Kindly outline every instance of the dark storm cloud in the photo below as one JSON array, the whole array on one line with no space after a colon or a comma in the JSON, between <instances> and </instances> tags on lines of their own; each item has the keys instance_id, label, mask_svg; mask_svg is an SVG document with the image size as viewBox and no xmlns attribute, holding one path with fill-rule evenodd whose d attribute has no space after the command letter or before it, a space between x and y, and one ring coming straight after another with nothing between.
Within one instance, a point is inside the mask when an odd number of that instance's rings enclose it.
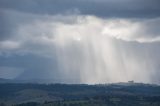
<instances>
[{"instance_id":1,"label":"dark storm cloud","mask_svg":"<svg viewBox=\"0 0 160 106\"><path fill-rule=\"evenodd\" d=\"M12 11L18 11L22 13L28 13L42 15L47 15L68 14L72 14L93 15L100 17L107 18L105 17L122 18L155 18L160 16L160 1L158 0L44 0L0 0L0 40L5 40L12 36L11 33L13 33L18 24L27 23L27 22L32 20L33 18L34 17L29 17L24 14L20 16L16 14L12 13ZM157 31L157 27L156 29L155 33ZM11 9L11 12L7 12L10 11Z\"/></svg>"},{"instance_id":2,"label":"dark storm cloud","mask_svg":"<svg viewBox=\"0 0 160 106\"><path fill-rule=\"evenodd\" d=\"M53 79L57 77L60 77L59 81L71 82L77 78L76 82L81 83L102 83L105 81L121 81L134 80L155 83L160 83L159 71L160 67L159 63L160 59L159 53L160 49L159 44L160 46L160 11L160 0L0 0L0 76L4 78L30 79L39 78L49 78ZM11 73L9 75L5 73ZM71 78L71 80L65 80ZM18 73L16 74L12 75L14 73Z\"/></svg>"},{"instance_id":3,"label":"dark storm cloud","mask_svg":"<svg viewBox=\"0 0 160 106\"><path fill-rule=\"evenodd\" d=\"M15 15L14 14L12 18L12 13L8 13L7 11L10 10L14 11L18 11L22 13L27 13L43 15L47 14L49 15L62 14L73 14L73 13L77 14L89 15L93 15L105 18L107 17L122 18L155 18L160 16L160 1L158 0L44 0L0 0L0 40L8 39L8 37L12 36L11 33L16 26L17 24L18 26L19 21L24 22L30 21L30 17L24 16L20 17Z\"/></svg>"},{"instance_id":4,"label":"dark storm cloud","mask_svg":"<svg viewBox=\"0 0 160 106\"><path fill-rule=\"evenodd\" d=\"M6 20L7 17L5 17L5 13L1 10L0 11L0 40L3 40L8 37L10 29L9 26L9 24ZM8 30L8 28L9 28L9 29Z\"/></svg>"},{"instance_id":5,"label":"dark storm cloud","mask_svg":"<svg viewBox=\"0 0 160 106\"><path fill-rule=\"evenodd\" d=\"M57 69L56 62L54 58L46 58L31 54L23 55L22 56L13 54L14 55L8 56L10 57L4 56L0 56L0 67L9 67L7 68L14 67L22 70L21 74L18 76L16 77L19 79L25 79L29 78L27 79L47 78L52 79L56 77L57 75ZM0 72L2 71L4 70L0 70ZM12 71L11 69L10 71ZM6 70L7 72L7 69Z\"/></svg>"},{"instance_id":6,"label":"dark storm cloud","mask_svg":"<svg viewBox=\"0 0 160 106\"><path fill-rule=\"evenodd\" d=\"M0 3L0 7L2 8L20 11L25 12L33 13L38 14L62 14L76 9L80 11L82 13L80 14L85 14L94 15L102 17L144 17L142 18L151 17L156 17L160 16L160 1L158 0L1 0Z\"/></svg>"}]
</instances>

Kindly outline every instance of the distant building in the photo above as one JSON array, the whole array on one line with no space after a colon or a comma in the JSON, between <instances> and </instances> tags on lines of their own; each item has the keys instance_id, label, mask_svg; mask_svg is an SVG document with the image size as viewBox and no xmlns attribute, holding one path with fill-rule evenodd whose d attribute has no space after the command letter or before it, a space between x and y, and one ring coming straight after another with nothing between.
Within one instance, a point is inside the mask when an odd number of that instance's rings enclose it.
<instances>
[{"instance_id":1,"label":"distant building","mask_svg":"<svg viewBox=\"0 0 160 106\"><path fill-rule=\"evenodd\" d=\"M128 83L134 83L133 79L132 81L128 81Z\"/></svg>"}]
</instances>

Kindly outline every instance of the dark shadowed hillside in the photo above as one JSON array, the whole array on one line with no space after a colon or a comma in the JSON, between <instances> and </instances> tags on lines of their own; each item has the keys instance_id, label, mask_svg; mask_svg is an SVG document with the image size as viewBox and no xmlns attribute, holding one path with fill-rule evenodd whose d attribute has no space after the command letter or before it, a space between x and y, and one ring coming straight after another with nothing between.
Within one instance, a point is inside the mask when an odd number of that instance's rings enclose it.
<instances>
[{"instance_id":1,"label":"dark shadowed hillside","mask_svg":"<svg viewBox=\"0 0 160 106\"><path fill-rule=\"evenodd\" d=\"M159 106L160 104L160 86L154 85L142 84L136 83L132 84L126 83L108 84L104 85L94 85L74 84L70 85L64 84L28 84L2 83L4 84L0 84L0 101L1 105L0 106L8 105L23 106L34 106L38 105L47 106L134 106L138 105L143 106Z\"/></svg>"}]
</instances>

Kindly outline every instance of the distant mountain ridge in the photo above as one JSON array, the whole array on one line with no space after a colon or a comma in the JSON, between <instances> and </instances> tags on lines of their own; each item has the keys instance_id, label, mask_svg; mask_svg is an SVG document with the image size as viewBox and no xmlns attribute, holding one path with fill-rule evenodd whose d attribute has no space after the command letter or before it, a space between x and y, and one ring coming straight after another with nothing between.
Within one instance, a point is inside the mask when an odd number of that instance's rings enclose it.
<instances>
[{"instance_id":1,"label":"distant mountain ridge","mask_svg":"<svg viewBox=\"0 0 160 106\"><path fill-rule=\"evenodd\" d=\"M35 84L33 83L38 84L59 84L57 83L62 84L78 84L76 83L71 83L59 82L55 80L57 79L28 79L30 80L25 79L21 80L17 79L8 79L0 78L0 84L3 83L31 83ZM145 85L149 86L147 85L152 86L160 86L160 85L154 84L145 83L130 81L126 82L122 82L112 83L96 84L94 85L98 85L102 85L100 86L109 85L115 85L124 86L139 85Z\"/></svg>"}]
</instances>

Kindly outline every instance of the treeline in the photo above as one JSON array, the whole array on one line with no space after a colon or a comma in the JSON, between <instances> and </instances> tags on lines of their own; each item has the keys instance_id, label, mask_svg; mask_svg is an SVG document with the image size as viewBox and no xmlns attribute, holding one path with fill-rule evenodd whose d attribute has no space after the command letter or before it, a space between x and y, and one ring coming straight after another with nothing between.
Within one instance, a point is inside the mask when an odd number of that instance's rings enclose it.
<instances>
[{"instance_id":1,"label":"treeline","mask_svg":"<svg viewBox=\"0 0 160 106\"><path fill-rule=\"evenodd\" d=\"M18 84L10 83L6 83L4 84L0 84L0 97L1 97L12 94L12 93L20 91L26 89L35 89L47 91L54 92L59 92L59 94L67 95L67 94L71 94L76 92L76 93L80 92L79 95L79 96L83 94L94 95L108 93L113 93L119 91L123 91L129 93L131 93L137 95L156 95L160 95L160 86L144 85L135 85L131 86L115 85L98 85L94 85L76 84L69 84L71 85L65 84ZM70 96L72 95L68 95Z\"/></svg>"},{"instance_id":2,"label":"treeline","mask_svg":"<svg viewBox=\"0 0 160 106\"><path fill-rule=\"evenodd\" d=\"M92 98L86 98L78 100L71 100L55 101L44 101L46 102L39 104L41 103L31 102L25 103L13 105L14 106L160 106L160 97L158 96L151 97L137 96L110 96L102 95L104 96L100 95L102 96L96 96Z\"/></svg>"}]
</instances>

